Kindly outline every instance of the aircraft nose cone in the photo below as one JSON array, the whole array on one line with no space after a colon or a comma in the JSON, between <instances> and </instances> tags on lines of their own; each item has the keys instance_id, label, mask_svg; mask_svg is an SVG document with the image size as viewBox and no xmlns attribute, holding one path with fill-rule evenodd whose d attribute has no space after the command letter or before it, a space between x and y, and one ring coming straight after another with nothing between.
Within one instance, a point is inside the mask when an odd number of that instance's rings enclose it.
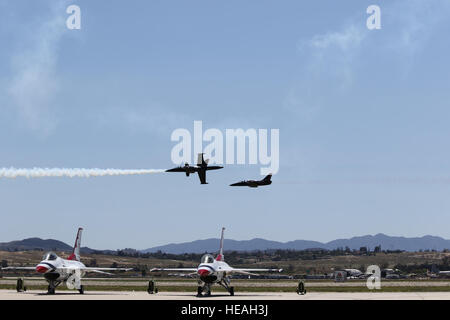
<instances>
[{"instance_id":1,"label":"aircraft nose cone","mask_svg":"<svg viewBox=\"0 0 450 320\"><path fill-rule=\"evenodd\" d=\"M200 269L199 271L198 269L198 274L202 277L208 276L210 273L210 272L204 269Z\"/></svg>"},{"instance_id":2,"label":"aircraft nose cone","mask_svg":"<svg viewBox=\"0 0 450 320\"><path fill-rule=\"evenodd\" d=\"M37 266L36 269L37 272L40 273L46 273L48 270L49 269L43 266Z\"/></svg>"}]
</instances>

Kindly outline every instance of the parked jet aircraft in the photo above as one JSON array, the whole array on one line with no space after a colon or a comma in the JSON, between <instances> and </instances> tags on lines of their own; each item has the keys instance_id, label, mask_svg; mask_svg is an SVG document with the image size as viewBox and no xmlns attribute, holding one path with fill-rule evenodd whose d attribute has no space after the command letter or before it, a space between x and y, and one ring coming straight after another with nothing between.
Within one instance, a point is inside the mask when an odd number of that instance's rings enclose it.
<instances>
[{"instance_id":1,"label":"parked jet aircraft","mask_svg":"<svg viewBox=\"0 0 450 320\"><path fill-rule=\"evenodd\" d=\"M232 186L247 186L252 188L256 188L259 186L269 185L273 182L271 180L272 174L268 174L264 179L257 181L253 180L243 181L229 185Z\"/></svg>"},{"instance_id":2,"label":"parked jet aircraft","mask_svg":"<svg viewBox=\"0 0 450 320\"><path fill-rule=\"evenodd\" d=\"M365 274L359 270L357 269L343 269L347 274L347 278L356 279L356 278L365 277Z\"/></svg>"},{"instance_id":3,"label":"parked jet aircraft","mask_svg":"<svg viewBox=\"0 0 450 320\"><path fill-rule=\"evenodd\" d=\"M151 270L152 272L159 271L175 271L192 272L191 275L197 275L199 284L197 291L197 297L203 296L203 292L207 296L211 296L211 286L215 283L221 285L228 291L230 295L234 296L234 287L230 286L229 274L237 273L249 275L255 275L250 272L281 272L282 269L253 269L232 268L226 263L224 261L223 247L224 233L225 228L222 229L220 244L220 250L218 255L215 259L211 254L205 254L201 259L201 261L197 268L155 268Z\"/></svg>"},{"instance_id":4,"label":"parked jet aircraft","mask_svg":"<svg viewBox=\"0 0 450 320\"><path fill-rule=\"evenodd\" d=\"M55 294L55 288L64 281L69 289L77 289L82 295L84 292L84 288L81 284L81 279L85 274L87 272L93 272L105 274L111 274L104 271L124 271L133 270L130 268L107 268L87 267L82 263L80 261L80 246L81 242L82 228L79 228L72 254L66 259L60 258L54 252L49 252L45 254L42 261L35 267L6 267L1 270L34 270L43 275L48 284L48 294Z\"/></svg>"},{"instance_id":5,"label":"parked jet aircraft","mask_svg":"<svg viewBox=\"0 0 450 320\"><path fill-rule=\"evenodd\" d=\"M431 272L427 272L427 274L431 277L437 277L435 276L442 277L450 277L450 270L447 270L443 271L439 270L435 264L433 264L431 270Z\"/></svg>"},{"instance_id":6,"label":"parked jet aircraft","mask_svg":"<svg viewBox=\"0 0 450 320\"><path fill-rule=\"evenodd\" d=\"M215 170L224 168L221 166L208 166L208 160L204 160L203 153L199 153L198 155L197 166L191 166L187 163L183 166L182 166L175 168L166 170L166 172L184 172L188 178L191 173L193 173L197 172L200 180L201 184L207 184L206 179L206 171L209 170Z\"/></svg>"}]
</instances>

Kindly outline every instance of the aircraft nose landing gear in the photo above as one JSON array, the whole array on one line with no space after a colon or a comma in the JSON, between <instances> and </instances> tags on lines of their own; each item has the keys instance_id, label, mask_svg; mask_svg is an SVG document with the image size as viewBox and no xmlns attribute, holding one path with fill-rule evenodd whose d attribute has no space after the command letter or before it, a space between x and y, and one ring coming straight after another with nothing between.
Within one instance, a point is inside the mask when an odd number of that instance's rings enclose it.
<instances>
[{"instance_id":1,"label":"aircraft nose landing gear","mask_svg":"<svg viewBox=\"0 0 450 320\"><path fill-rule=\"evenodd\" d=\"M203 297L201 296L210 297L211 295L211 290L210 286L212 286L208 283L207 283L202 287L203 286L198 286L197 289L197 297ZM203 293L203 292L205 292L204 296Z\"/></svg>"},{"instance_id":2,"label":"aircraft nose landing gear","mask_svg":"<svg viewBox=\"0 0 450 320\"><path fill-rule=\"evenodd\" d=\"M55 288L50 285L48 286L48 290L47 292L48 294L53 295L55 294Z\"/></svg>"},{"instance_id":3,"label":"aircraft nose landing gear","mask_svg":"<svg viewBox=\"0 0 450 320\"><path fill-rule=\"evenodd\" d=\"M60 281L51 280L47 280L49 284L48 286L48 290L47 293L52 295L55 294L55 290L56 288L60 283Z\"/></svg>"}]
</instances>

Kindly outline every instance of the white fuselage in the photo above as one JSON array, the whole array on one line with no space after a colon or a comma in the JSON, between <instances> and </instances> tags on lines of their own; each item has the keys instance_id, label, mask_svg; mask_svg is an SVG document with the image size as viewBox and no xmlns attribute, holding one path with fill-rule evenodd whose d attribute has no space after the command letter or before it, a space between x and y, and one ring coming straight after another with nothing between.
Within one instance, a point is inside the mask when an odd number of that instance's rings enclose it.
<instances>
[{"instance_id":1,"label":"white fuselage","mask_svg":"<svg viewBox=\"0 0 450 320\"><path fill-rule=\"evenodd\" d=\"M202 263L197 267L197 272L201 280L207 283L218 283L226 276L226 272L232 268L226 263L222 261L215 260L211 263Z\"/></svg>"},{"instance_id":2,"label":"white fuselage","mask_svg":"<svg viewBox=\"0 0 450 320\"><path fill-rule=\"evenodd\" d=\"M50 280L63 282L67 280L70 276L75 275L80 278L84 276L85 272L82 270L85 266L84 264L78 261L74 260L67 260L56 256L56 259L50 260L42 260L36 267L36 271L41 274L43 274L46 279Z\"/></svg>"}]
</instances>

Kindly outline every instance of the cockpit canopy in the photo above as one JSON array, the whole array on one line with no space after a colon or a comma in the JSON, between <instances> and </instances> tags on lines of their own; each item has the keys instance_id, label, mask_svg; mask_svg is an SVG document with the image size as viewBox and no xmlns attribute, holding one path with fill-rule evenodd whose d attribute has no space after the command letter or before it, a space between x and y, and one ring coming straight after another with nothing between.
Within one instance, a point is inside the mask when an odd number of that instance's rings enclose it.
<instances>
[{"instance_id":1,"label":"cockpit canopy","mask_svg":"<svg viewBox=\"0 0 450 320\"><path fill-rule=\"evenodd\" d=\"M214 261L214 257L210 254L207 254L203 255L201 259L201 263L213 263Z\"/></svg>"},{"instance_id":2,"label":"cockpit canopy","mask_svg":"<svg viewBox=\"0 0 450 320\"><path fill-rule=\"evenodd\" d=\"M45 255L44 253L43 260L55 260L57 259L57 255L53 252L47 252Z\"/></svg>"}]
</instances>

